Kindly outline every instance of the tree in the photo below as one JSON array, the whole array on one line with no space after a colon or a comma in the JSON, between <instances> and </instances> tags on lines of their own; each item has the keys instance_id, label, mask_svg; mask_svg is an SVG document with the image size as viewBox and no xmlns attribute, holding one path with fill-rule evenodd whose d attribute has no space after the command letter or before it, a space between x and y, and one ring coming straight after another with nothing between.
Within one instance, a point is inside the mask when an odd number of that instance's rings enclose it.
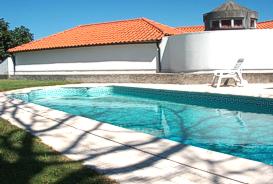
<instances>
[{"instance_id":1,"label":"tree","mask_svg":"<svg viewBox=\"0 0 273 184\"><path fill-rule=\"evenodd\" d=\"M7 51L11 46L11 35L9 31L9 26L7 22L6 23L4 19L0 19L0 60L4 60L8 55Z\"/></svg>"},{"instance_id":2,"label":"tree","mask_svg":"<svg viewBox=\"0 0 273 184\"><path fill-rule=\"evenodd\" d=\"M19 26L21 27L16 27L15 29L11 31L12 43L13 44L12 47L13 47L27 43L33 40L33 35L28 28L27 28L23 26Z\"/></svg>"},{"instance_id":3,"label":"tree","mask_svg":"<svg viewBox=\"0 0 273 184\"><path fill-rule=\"evenodd\" d=\"M33 35L32 32L31 34L29 29L23 26L17 27L13 30L10 30L9 27L9 23L7 22L2 18L0 18L0 61L5 59L7 57L11 55L8 53L8 49L27 43L33 40Z\"/></svg>"}]
</instances>

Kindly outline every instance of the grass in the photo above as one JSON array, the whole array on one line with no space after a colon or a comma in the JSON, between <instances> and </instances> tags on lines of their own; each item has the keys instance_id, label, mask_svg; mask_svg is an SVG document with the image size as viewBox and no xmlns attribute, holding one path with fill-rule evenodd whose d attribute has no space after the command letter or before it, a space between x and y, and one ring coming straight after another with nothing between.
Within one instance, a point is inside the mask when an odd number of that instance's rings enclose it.
<instances>
[{"instance_id":1,"label":"grass","mask_svg":"<svg viewBox=\"0 0 273 184\"><path fill-rule=\"evenodd\" d=\"M74 184L78 183L102 184L116 184L116 182L82 165L81 162L73 161L53 150L48 146L42 143L39 138L33 136L29 133L12 125L7 121L0 118L0 184L35 184L39 183L46 184L52 183L57 184ZM5 91L30 87L57 85L67 84L70 82L64 81L49 81L15 80L0 80L0 91Z\"/></svg>"},{"instance_id":2,"label":"grass","mask_svg":"<svg viewBox=\"0 0 273 184\"><path fill-rule=\"evenodd\" d=\"M117 183L108 178L86 167L82 166L80 162L72 161L56 152L46 145L42 143L39 139L33 136L29 133L12 125L7 121L0 119L0 183L3 184L23 184L27 183L31 184L42 183L52 183L73 184L77 183L106 184L112 184Z\"/></svg>"},{"instance_id":3,"label":"grass","mask_svg":"<svg viewBox=\"0 0 273 184\"><path fill-rule=\"evenodd\" d=\"M67 84L71 84L71 82L65 81L48 81L30 80L0 80L0 92L11 90L19 89L24 88L32 87L45 86L62 85Z\"/></svg>"}]
</instances>

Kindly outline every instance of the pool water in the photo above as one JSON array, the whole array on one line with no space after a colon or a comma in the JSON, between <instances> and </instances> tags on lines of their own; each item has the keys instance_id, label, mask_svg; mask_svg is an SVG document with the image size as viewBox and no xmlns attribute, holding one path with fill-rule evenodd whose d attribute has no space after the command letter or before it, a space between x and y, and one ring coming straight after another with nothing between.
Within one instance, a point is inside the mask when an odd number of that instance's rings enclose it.
<instances>
[{"instance_id":1,"label":"pool water","mask_svg":"<svg viewBox=\"0 0 273 184\"><path fill-rule=\"evenodd\" d=\"M27 94L20 94L12 95L12 97L76 115L82 116L126 128L150 134L160 138L165 138L182 143L241 157L262 162L266 164L273 165L273 101L270 99L225 95L220 95L203 93L183 92L133 88L111 86L113 87L81 88L58 88L33 91Z\"/></svg>"}]
</instances>

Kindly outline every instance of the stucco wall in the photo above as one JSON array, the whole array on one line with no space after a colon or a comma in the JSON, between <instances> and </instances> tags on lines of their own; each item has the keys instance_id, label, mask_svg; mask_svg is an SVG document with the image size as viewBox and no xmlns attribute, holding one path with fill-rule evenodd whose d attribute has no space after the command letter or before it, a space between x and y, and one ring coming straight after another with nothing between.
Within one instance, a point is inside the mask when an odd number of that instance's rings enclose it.
<instances>
[{"instance_id":1,"label":"stucco wall","mask_svg":"<svg viewBox=\"0 0 273 184\"><path fill-rule=\"evenodd\" d=\"M0 75L12 75L13 73L14 68L13 65L12 59L10 57L8 58L4 61L0 61Z\"/></svg>"},{"instance_id":2,"label":"stucco wall","mask_svg":"<svg viewBox=\"0 0 273 184\"><path fill-rule=\"evenodd\" d=\"M148 72L150 71L155 72L156 68L157 56L158 54L156 44L126 44L122 45L100 46L90 47L72 48L48 50L28 52L18 53L15 54L16 60L16 74L20 75L25 74L74 74L87 72L104 71L114 72L117 71L137 71Z\"/></svg>"},{"instance_id":3,"label":"stucco wall","mask_svg":"<svg viewBox=\"0 0 273 184\"><path fill-rule=\"evenodd\" d=\"M273 70L273 30L237 30L235 31L215 31L195 33L186 34L169 37L164 37L161 47L162 49L163 47L161 65L162 71L169 72L181 72L200 71L220 69L231 69L239 58L244 58L245 60L243 65L243 69L256 70Z\"/></svg>"}]
</instances>

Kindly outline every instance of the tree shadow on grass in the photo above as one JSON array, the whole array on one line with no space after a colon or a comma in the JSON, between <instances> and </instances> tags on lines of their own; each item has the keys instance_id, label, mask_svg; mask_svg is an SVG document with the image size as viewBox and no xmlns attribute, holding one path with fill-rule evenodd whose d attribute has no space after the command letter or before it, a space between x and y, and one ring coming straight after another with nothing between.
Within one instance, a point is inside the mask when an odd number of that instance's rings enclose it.
<instances>
[{"instance_id":1,"label":"tree shadow on grass","mask_svg":"<svg viewBox=\"0 0 273 184\"><path fill-rule=\"evenodd\" d=\"M13 183L17 184L32 183L65 183L69 184L80 183L116 183L106 177L95 172L84 166L82 166L80 162L72 161L52 150L47 146L41 143L41 141L30 134L13 126L8 124L8 122L0 119L0 176L1 184L8 184Z\"/></svg>"}]
</instances>

